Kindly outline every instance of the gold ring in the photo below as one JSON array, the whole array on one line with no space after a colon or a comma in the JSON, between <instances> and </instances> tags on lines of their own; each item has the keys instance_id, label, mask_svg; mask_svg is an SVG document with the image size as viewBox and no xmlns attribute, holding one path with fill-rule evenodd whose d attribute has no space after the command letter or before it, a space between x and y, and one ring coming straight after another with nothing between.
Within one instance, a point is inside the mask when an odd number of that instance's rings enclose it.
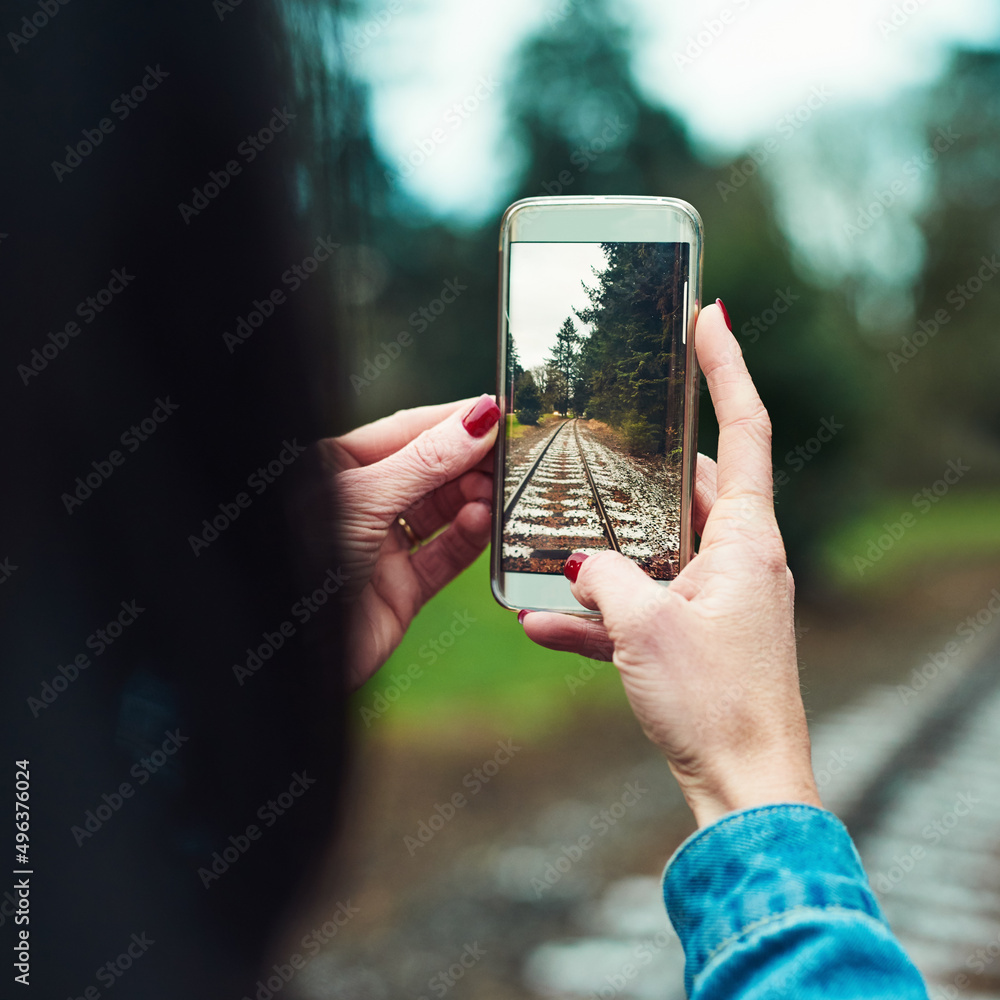
<instances>
[{"instance_id":1,"label":"gold ring","mask_svg":"<svg viewBox=\"0 0 1000 1000\"><path fill-rule=\"evenodd\" d=\"M410 543L411 549L419 547L423 542L417 535L409 523L401 515L397 517L397 523L402 529Z\"/></svg>"}]
</instances>

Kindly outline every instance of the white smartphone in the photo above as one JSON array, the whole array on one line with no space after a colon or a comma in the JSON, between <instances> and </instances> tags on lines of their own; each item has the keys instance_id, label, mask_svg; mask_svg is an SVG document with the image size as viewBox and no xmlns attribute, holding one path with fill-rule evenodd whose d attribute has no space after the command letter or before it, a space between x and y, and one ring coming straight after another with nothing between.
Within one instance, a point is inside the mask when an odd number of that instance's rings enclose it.
<instances>
[{"instance_id":1,"label":"white smartphone","mask_svg":"<svg viewBox=\"0 0 1000 1000\"><path fill-rule=\"evenodd\" d=\"M573 551L593 553L612 548L637 562L652 578L667 586L689 559L693 545L691 515L696 450L698 382L693 336L701 296L702 221L692 206L678 199L636 196L526 198L508 207L500 224L498 391L503 423L496 446L491 585L496 600L506 608L595 614L574 600L562 566Z\"/></svg>"}]
</instances>

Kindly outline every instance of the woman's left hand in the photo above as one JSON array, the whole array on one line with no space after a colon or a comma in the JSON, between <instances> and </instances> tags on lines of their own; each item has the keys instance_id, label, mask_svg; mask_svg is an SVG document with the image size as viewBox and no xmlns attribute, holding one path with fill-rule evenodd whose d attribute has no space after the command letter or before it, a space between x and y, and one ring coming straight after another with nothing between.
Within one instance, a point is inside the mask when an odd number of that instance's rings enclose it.
<instances>
[{"instance_id":1,"label":"woman's left hand","mask_svg":"<svg viewBox=\"0 0 1000 1000\"><path fill-rule=\"evenodd\" d=\"M351 604L349 685L359 687L385 662L401 640L412 619L425 602L462 571L483 551L490 537L494 447L500 410L490 395L477 399L404 410L336 438L321 440L316 446L325 477L334 476L337 510L329 513L335 518L345 590ZM417 546L398 520L402 516L417 540L433 539Z\"/></svg>"}]
</instances>

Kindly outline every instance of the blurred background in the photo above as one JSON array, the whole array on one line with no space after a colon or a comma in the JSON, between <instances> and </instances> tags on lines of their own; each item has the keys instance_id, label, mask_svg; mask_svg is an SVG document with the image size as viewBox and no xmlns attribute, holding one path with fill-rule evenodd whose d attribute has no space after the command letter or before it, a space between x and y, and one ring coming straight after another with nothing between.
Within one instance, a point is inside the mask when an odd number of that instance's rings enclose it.
<instances>
[{"instance_id":1,"label":"blurred background","mask_svg":"<svg viewBox=\"0 0 1000 1000\"><path fill-rule=\"evenodd\" d=\"M881 900L930 981L968 996L1000 996L1000 908L994 891L960 918L962 900L941 901L948 866L910 870L895 863L915 846L932 847L927 826L947 815L948 801L889 800L886 787L929 788L917 750L933 751L927 767L957 751L941 732L970 729L963 714L985 705L991 654L993 617L1000 611L1000 338L1000 5L986 0L821 3L768 0L663 4L648 0L511 0L502 4L378 0L347 5L324 22L326 56L340 83L338 129L351 159L357 238L342 251L339 298L347 320L350 381L345 428L409 407L495 390L497 233L503 208L520 197L562 193L670 195L692 202L705 220L704 301L724 298L753 377L773 418L776 506L795 577L804 695L814 727L821 791L855 831ZM340 894L358 913L326 938L321 958L287 988L295 995L357 997L683 996L682 965L657 892L662 865L693 826L670 777L631 719L613 667L538 649L490 596L486 555L422 611L401 649L355 700L353 718L358 744L351 826L336 858ZM994 867L997 823L981 811L964 826ZM699 450L714 455L715 418L703 391ZM939 922L906 929L907 908ZM946 797L974 772L952 774Z\"/></svg>"}]
</instances>

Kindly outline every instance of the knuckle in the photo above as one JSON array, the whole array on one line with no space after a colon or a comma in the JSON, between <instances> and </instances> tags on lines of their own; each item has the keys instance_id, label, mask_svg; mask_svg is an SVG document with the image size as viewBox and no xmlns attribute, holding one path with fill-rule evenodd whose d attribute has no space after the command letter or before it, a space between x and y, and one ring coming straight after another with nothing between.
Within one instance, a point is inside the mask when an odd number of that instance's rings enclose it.
<instances>
[{"instance_id":1,"label":"knuckle","mask_svg":"<svg viewBox=\"0 0 1000 1000\"><path fill-rule=\"evenodd\" d=\"M445 444L438 435L425 432L413 440L412 451L414 461L424 473L430 474L433 479L442 481L448 478L449 466L449 454Z\"/></svg>"},{"instance_id":2,"label":"knuckle","mask_svg":"<svg viewBox=\"0 0 1000 1000\"><path fill-rule=\"evenodd\" d=\"M772 437L772 424L770 416L762 402L758 399L752 412L736 418L732 422L732 426L745 428L747 432L763 441L770 442Z\"/></svg>"},{"instance_id":3,"label":"knuckle","mask_svg":"<svg viewBox=\"0 0 1000 1000\"><path fill-rule=\"evenodd\" d=\"M761 568L769 575L778 576L783 579L787 579L788 569L784 549L780 542L774 542L773 540L764 546L759 556Z\"/></svg>"}]
</instances>

